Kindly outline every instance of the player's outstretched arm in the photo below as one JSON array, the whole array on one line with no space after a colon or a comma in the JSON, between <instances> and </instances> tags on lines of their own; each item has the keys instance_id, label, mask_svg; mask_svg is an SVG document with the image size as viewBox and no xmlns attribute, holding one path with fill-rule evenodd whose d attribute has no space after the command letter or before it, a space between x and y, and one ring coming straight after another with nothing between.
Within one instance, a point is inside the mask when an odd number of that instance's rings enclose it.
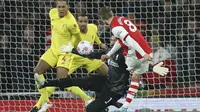
<instances>
[{"instance_id":1,"label":"player's outstretched arm","mask_svg":"<svg viewBox=\"0 0 200 112\"><path fill-rule=\"evenodd\" d=\"M81 40L81 38L80 33L75 34L73 35L75 38L74 43L74 47L77 48L78 44Z\"/></svg>"},{"instance_id":2,"label":"player's outstretched arm","mask_svg":"<svg viewBox=\"0 0 200 112\"><path fill-rule=\"evenodd\" d=\"M112 48L106 55L109 57L119 50L121 47L120 43L118 42L120 41L116 41L113 47Z\"/></svg>"},{"instance_id":3,"label":"player's outstretched arm","mask_svg":"<svg viewBox=\"0 0 200 112\"><path fill-rule=\"evenodd\" d=\"M121 46L119 42L120 41L116 41L114 45L110 51L105 55L103 55L101 56L101 60L104 61L107 59L121 48Z\"/></svg>"}]
</instances>

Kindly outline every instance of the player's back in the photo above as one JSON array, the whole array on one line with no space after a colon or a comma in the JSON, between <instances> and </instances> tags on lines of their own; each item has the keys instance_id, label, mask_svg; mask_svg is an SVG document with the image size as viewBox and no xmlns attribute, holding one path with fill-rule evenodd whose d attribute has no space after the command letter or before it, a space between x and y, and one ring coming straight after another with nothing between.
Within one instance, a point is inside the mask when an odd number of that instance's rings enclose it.
<instances>
[{"instance_id":1,"label":"player's back","mask_svg":"<svg viewBox=\"0 0 200 112\"><path fill-rule=\"evenodd\" d=\"M140 32L137 28L128 18L122 17L114 17L112 21L110 26L111 26L112 33L118 38L120 39L117 39L121 41L120 45L121 44L124 44L126 46L131 46L126 42L125 41L128 36L129 36L136 42L132 44L137 44L148 54L150 54L152 51L149 45ZM136 54L138 58L141 58L140 54L136 51ZM120 36L123 35L125 36Z\"/></svg>"},{"instance_id":2,"label":"player's back","mask_svg":"<svg viewBox=\"0 0 200 112\"><path fill-rule=\"evenodd\" d=\"M89 41L92 45L94 43L95 39L96 35L97 37L98 30L97 26L94 24L88 24L87 27L88 29L86 33L81 33L81 39L84 40Z\"/></svg>"},{"instance_id":3,"label":"player's back","mask_svg":"<svg viewBox=\"0 0 200 112\"><path fill-rule=\"evenodd\" d=\"M68 11L67 15L61 18L59 17L57 8L54 8L50 10L49 14L51 22L52 36L52 40L51 47L54 53L57 54L58 54L60 50L59 50L61 46L65 44L66 45L68 45L69 41L70 43L72 39L72 34L74 34L79 33L79 29L75 19L73 15Z\"/></svg>"}]
</instances>

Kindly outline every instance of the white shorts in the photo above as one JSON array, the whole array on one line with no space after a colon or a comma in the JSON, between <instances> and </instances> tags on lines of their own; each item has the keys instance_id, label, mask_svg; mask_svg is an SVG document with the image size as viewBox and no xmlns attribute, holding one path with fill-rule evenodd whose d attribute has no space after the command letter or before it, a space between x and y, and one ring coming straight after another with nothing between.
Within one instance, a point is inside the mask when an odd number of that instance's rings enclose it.
<instances>
[{"instance_id":1,"label":"white shorts","mask_svg":"<svg viewBox=\"0 0 200 112\"><path fill-rule=\"evenodd\" d=\"M127 55L125 58L125 62L127 66L127 70L130 72L137 74L143 74L147 72L149 68L149 62L147 61L143 61L143 59L137 59L137 57L133 55Z\"/></svg>"}]
</instances>

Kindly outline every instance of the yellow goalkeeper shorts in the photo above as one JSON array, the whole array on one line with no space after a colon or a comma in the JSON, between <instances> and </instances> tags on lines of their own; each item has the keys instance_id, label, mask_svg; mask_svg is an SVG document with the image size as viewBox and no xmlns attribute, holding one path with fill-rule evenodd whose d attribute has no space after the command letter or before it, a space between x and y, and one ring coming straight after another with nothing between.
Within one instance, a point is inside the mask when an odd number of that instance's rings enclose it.
<instances>
[{"instance_id":1,"label":"yellow goalkeeper shorts","mask_svg":"<svg viewBox=\"0 0 200 112\"><path fill-rule=\"evenodd\" d=\"M80 67L82 66L82 67L86 68L87 71L90 72L94 71L104 64L105 63L100 60L95 59L91 59L85 58L84 57L74 54L73 55L71 58L71 59L69 67L69 74L71 74L75 71Z\"/></svg>"}]
</instances>

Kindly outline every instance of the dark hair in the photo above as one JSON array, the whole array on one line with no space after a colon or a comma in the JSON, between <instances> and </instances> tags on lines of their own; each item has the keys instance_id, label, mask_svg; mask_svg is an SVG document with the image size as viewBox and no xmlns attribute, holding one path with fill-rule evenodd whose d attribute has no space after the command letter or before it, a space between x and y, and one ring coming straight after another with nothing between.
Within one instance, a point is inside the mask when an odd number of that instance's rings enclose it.
<instances>
[{"instance_id":1,"label":"dark hair","mask_svg":"<svg viewBox=\"0 0 200 112\"><path fill-rule=\"evenodd\" d=\"M76 13L75 17L78 21L78 17L86 17L84 16L88 17L87 13L83 12L81 12L77 14Z\"/></svg>"},{"instance_id":2,"label":"dark hair","mask_svg":"<svg viewBox=\"0 0 200 112\"><path fill-rule=\"evenodd\" d=\"M113 14L112 10L108 7L103 7L99 10L99 14L102 19L103 20L107 20L113 16Z\"/></svg>"},{"instance_id":3,"label":"dark hair","mask_svg":"<svg viewBox=\"0 0 200 112\"><path fill-rule=\"evenodd\" d=\"M56 0L56 2L62 1L66 2L67 5L68 3L68 1L66 0Z\"/></svg>"},{"instance_id":4,"label":"dark hair","mask_svg":"<svg viewBox=\"0 0 200 112\"><path fill-rule=\"evenodd\" d=\"M78 14L77 17L83 16L81 17L87 16L88 18L88 15L84 12L82 12Z\"/></svg>"}]
</instances>

